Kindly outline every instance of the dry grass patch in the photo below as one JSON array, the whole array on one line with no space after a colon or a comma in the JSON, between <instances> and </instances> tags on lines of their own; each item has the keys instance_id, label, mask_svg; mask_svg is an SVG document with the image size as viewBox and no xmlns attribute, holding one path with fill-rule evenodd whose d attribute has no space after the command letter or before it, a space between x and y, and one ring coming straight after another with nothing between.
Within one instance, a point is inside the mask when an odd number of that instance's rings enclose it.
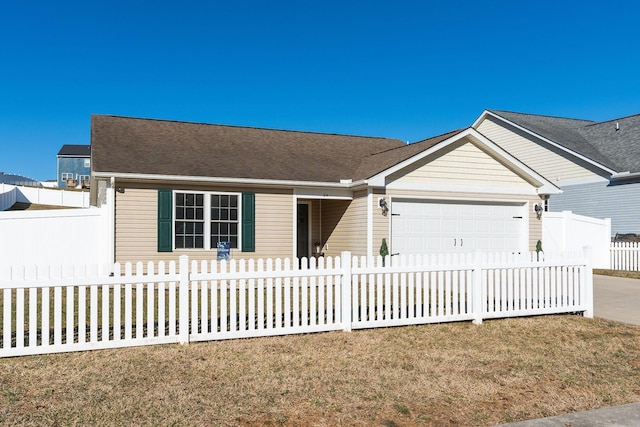
<instances>
[{"instance_id":1,"label":"dry grass patch","mask_svg":"<svg viewBox=\"0 0 640 427\"><path fill-rule=\"evenodd\" d=\"M103 425L377 425L381 426L444 425L482 426L640 401L640 328L597 319L593 320L575 316L552 316L488 321L480 326L462 323L303 335L192 344L188 346L173 345L6 359L0 361L0 423L18 425L94 424Z\"/></svg>"}]
</instances>

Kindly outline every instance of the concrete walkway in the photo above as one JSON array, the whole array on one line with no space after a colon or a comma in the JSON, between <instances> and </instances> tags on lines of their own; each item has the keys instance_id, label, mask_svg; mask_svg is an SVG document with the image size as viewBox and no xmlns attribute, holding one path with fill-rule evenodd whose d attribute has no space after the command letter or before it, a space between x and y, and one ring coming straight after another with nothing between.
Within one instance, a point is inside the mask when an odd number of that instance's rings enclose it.
<instances>
[{"instance_id":1,"label":"concrete walkway","mask_svg":"<svg viewBox=\"0 0 640 427\"><path fill-rule=\"evenodd\" d=\"M594 317L640 326L640 279L630 279L606 276L594 275ZM504 427L635 427L640 427L640 402L631 404L611 407L545 418L500 425Z\"/></svg>"},{"instance_id":2,"label":"concrete walkway","mask_svg":"<svg viewBox=\"0 0 640 427\"><path fill-rule=\"evenodd\" d=\"M525 421L500 425L503 427L605 427L636 427L640 426L640 403L634 403L630 404L617 406L552 417Z\"/></svg>"},{"instance_id":3,"label":"concrete walkway","mask_svg":"<svg viewBox=\"0 0 640 427\"><path fill-rule=\"evenodd\" d=\"M594 316L597 317L631 324L640 326L640 279L630 279L607 276L593 275L594 287Z\"/></svg>"}]
</instances>

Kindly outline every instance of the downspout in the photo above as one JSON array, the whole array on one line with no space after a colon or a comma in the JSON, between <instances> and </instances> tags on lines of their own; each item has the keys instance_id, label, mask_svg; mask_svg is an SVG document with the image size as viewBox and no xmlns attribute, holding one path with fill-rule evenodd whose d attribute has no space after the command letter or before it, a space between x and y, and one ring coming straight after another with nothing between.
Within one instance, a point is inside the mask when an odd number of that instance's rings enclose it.
<instances>
[{"instance_id":1,"label":"downspout","mask_svg":"<svg viewBox=\"0 0 640 427\"><path fill-rule=\"evenodd\" d=\"M319 239L321 246L321 252L323 252L324 246L324 244L322 232L322 199L319 199Z\"/></svg>"}]
</instances>

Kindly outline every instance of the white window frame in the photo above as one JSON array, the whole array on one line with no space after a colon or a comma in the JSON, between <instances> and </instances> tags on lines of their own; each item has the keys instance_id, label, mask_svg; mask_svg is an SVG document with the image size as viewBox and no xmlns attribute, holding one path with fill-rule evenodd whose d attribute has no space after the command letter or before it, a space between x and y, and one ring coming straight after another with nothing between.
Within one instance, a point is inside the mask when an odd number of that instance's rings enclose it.
<instances>
[{"instance_id":1,"label":"white window frame","mask_svg":"<svg viewBox=\"0 0 640 427\"><path fill-rule=\"evenodd\" d=\"M64 181L68 180L69 179L74 179L74 174L72 173L67 173L63 172L62 174L61 172L61 180Z\"/></svg>"},{"instance_id":2,"label":"white window frame","mask_svg":"<svg viewBox=\"0 0 640 427\"><path fill-rule=\"evenodd\" d=\"M85 168L90 168L90 159L84 159L84 162L83 163Z\"/></svg>"},{"instance_id":3,"label":"white window frame","mask_svg":"<svg viewBox=\"0 0 640 427\"><path fill-rule=\"evenodd\" d=\"M183 190L173 190L172 215L172 245L174 251L190 251L217 250L217 247L211 247L211 196L216 195L221 195L236 196L237 200L237 208L238 212L237 225L237 247L231 247L232 250L242 250L242 193L238 192L201 191ZM204 196L204 213L203 218L204 222L203 233L203 248L176 248L175 242L176 232L175 221L181 221L176 219L176 208L177 194L191 194Z\"/></svg>"}]
</instances>

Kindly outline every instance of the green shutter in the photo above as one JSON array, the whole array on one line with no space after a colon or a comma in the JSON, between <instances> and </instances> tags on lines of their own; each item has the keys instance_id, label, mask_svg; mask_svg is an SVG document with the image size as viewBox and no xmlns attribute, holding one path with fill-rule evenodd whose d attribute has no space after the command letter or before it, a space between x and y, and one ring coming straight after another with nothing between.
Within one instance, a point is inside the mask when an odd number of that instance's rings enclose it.
<instances>
[{"instance_id":1,"label":"green shutter","mask_svg":"<svg viewBox=\"0 0 640 427\"><path fill-rule=\"evenodd\" d=\"M244 192L242 195L242 252L255 252L255 193Z\"/></svg>"},{"instance_id":2,"label":"green shutter","mask_svg":"<svg viewBox=\"0 0 640 427\"><path fill-rule=\"evenodd\" d=\"M172 194L172 190L168 189L158 189L158 252L172 252L172 213L173 209Z\"/></svg>"}]
</instances>

